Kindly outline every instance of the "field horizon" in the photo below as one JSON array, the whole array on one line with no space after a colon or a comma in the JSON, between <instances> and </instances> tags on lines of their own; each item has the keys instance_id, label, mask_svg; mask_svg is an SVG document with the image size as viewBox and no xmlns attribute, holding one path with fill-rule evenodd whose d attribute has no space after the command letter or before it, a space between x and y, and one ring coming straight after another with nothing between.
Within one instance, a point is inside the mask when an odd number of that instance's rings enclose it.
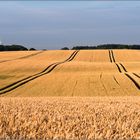
<instances>
[{"instance_id":1,"label":"field horizon","mask_svg":"<svg viewBox=\"0 0 140 140\"><path fill-rule=\"evenodd\" d=\"M0 52L0 125L0 138L7 139L36 139L79 140L108 139L140 139L140 61L140 50L57 50L51 50L49 51L42 51L6 52Z\"/></svg>"},{"instance_id":2,"label":"field horizon","mask_svg":"<svg viewBox=\"0 0 140 140\"><path fill-rule=\"evenodd\" d=\"M140 66L139 68L140 60L140 50L52 50L50 51L35 51L27 52L29 51L19 52L0 52L0 58L4 58L0 62L0 83L1 81L0 90L0 96L29 96L90 96L124 96L133 95L137 96L140 92Z\"/></svg>"}]
</instances>

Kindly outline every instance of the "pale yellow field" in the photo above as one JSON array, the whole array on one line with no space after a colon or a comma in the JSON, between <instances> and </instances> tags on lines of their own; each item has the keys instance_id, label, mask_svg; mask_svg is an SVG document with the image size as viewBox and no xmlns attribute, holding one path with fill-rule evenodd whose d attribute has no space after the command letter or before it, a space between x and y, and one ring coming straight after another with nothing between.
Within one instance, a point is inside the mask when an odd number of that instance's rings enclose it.
<instances>
[{"instance_id":1,"label":"pale yellow field","mask_svg":"<svg viewBox=\"0 0 140 140\"><path fill-rule=\"evenodd\" d=\"M117 98L106 96L108 97L103 97L81 98L83 97L75 98L69 98L56 98L58 97L52 98L1 98L0 101L0 138L7 139L47 139L51 140L55 139L60 140L84 140L105 139L109 140L126 139L130 140L133 139L140 139L140 97L131 97L133 96L125 97L115 97Z\"/></svg>"},{"instance_id":2,"label":"pale yellow field","mask_svg":"<svg viewBox=\"0 0 140 140\"><path fill-rule=\"evenodd\" d=\"M106 96L106 95L110 96L114 96L139 95L140 91L139 87L140 85L140 80L139 76L140 70L140 64L138 54L140 54L140 51L132 50L113 50L112 52L109 50L87 50L83 51L79 51L73 58L70 62L65 62L56 66L51 72L40 75L37 77L30 81L30 78L24 79L25 83L18 86L14 89L1 95L3 96L99 96ZM28 58L23 59L19 59L7 62L1 63L0 66L0 83L1 83L0 87L3 88L17 81L27 77L41 72L51 64L58 62L62 62L69 58L74 51L44 51L44 52ZM126 75L129 74L130 78ZM133 62L131 60L133 56ZM4 92L2 90L0 93ZM120 60L123 58L123 61ZM29 82L26 82L29 79Z\"/></svg>"},{"instance_id":3,"label":"pale yellow field","mask_svg":"<svg viewBox=\"0 0 140 140\"><path fill-rule=\"evenodd\" d=\"M140 51L138 50L120 50L122 51L118 50L114 50L114 54L116 58L116 61L121 62L140 62Z\"/></svg>"},{"instance_id":4,"label":"pale yellow field","mask_svg":"<svg viewBox=\"0 0 140 140\"><path fill-rule=\"evenodd\" d=\"M140 70L140 63L137 56L134 57L136 53L140 55L140 51L121 50L113 50L113 54L109 57L109 50L86 50L84 51L79 51L72 61L63 63L56 66L50 73L44 74L20 86L15 89L1 95L4 96L27 96L25 97L32 96L125 96L129 96L133 95L138 96L140 95L140 80L139 76ZM5 80L1 79L2 87L3 87L7 84L11 83L20 77L20 79L43 70L50 64L56 62L60 62L65 60L75 51L47 51L32 57L21 60L15 60L17 61L3 63L3 68L0 69L0 73L12 74L17 75L12 78L9 77L9 81L5 77ZM130 59L125 56L128 51L129 56L131 54L133 57L133 61L127 61ZM120 61L117 61L117 59L123 58L122 53L124 52L124 62ZM10 69L10 63L15 65ZM15 68L16 69L14 74L13 72ZM120 51L120 56L118 55ZM114 59L112 58L114 54Z\"/></svg>"},{"instance_id":5,"label":"pale yellow field","mask_svg":"<svg viewBox=\"0 0 140 140\"><path fill-rule=\"evenodd\" d=\"M3 51L5 52L0 52L0 63L4 62L5 61L12 60L24 57L29 56L36 53L41 52L39 51Z\"/></svg>"},{"instance_id":6,"label":"pale yellow field","mask_svg":"<svg viewBox=\"0 0 140 140\"><path fill-rule=\"evenodd\" d=\"M140 139L140 61L140 51L134 50L108 50L62 51L58 51L43 51L39 54L38 51L34 51L35 55L29 55L25 51L23 55L26 57L21 58L19 54L22 52L18 52L12 56L10 52L6 52L5 59L0 52L0 121L0 139L46 139L50 140L54 139L61 140L80 140L109 139Z\"/></svg>"},{"instance_id":7,"label":"pale yellow field","mask_svg":"<svg viewBox=\"0 0 140 140\"><path fill-rule=\"evenodd\" d=\"M77 62L81 61L86 62L109 62L109 57L108 50L83 50L85 51L80 51L80 53L78 53L77 58L76 56L75 61L79 61Z\"/></svg>"},{"instance_id":8,"label":"pale yellow field","mask_svg":"<svg viewBox=\"0 0 140 140\"><path fill-rule=\"evenodd\" d=\"M19 59L2 63L0 63L0 88L1 88L16 81L20 80L24 78L42 71L49 65L55 62L63 61L64 60L68 58L73 51L66 51L68 52L60 51L45 51L37 55L35 55L31 57L23 59Z\"/></svg>"}]
</instances>

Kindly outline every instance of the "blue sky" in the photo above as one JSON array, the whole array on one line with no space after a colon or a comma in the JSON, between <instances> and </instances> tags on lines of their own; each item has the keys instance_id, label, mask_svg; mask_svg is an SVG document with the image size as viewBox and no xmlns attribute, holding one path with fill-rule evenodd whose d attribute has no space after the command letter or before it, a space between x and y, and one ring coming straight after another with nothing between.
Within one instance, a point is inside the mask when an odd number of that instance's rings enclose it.
<instances>
[{"instance_id":1,"label":"blue sky","mask_svg":"<svg viewBox=\"0 0 140 140\"><path fill-rule=\"evenodd\" d=\"M64 47L71 47L77 45L93 45L111 43L134 44L140 44L140 1L77 1L42 1L9 1L5 2L0 0L0 40L5 44L20 44L25 46L29 48L34 47L38 49L58 49Z\"/></svg>"}]
</instances>

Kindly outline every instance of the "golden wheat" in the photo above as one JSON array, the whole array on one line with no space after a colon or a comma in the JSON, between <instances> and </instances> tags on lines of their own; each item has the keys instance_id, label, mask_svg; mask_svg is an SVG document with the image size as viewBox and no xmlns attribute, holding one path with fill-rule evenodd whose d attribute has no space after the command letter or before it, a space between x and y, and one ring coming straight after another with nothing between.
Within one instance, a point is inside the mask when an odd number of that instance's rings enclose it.
<instances>
[{"instance_id":1,"label":"golden wheat","mask_svg":"<svg viewBox=\"0 0 140 140\"><path fill-rule=\"evenodd\" d=\"M27 56L33 54L37 52L40 52L38 51L3 51L5 52L0 52L0 62L6 61L9 60L16 59Z\"/></svg>"},{"instance_id":2,"label":"golden wheat","mask_svg":"<svg viewBox=\"0 0 140 140\"><path fill-rule=\"evenodd\" d=\"M42 75L31 81L22 85L20 85L15 89L1 95L0 102L0 139L36 139L79 140L108 139L140 139L140 92L139 88L140 82L140 56L140 51L122 50L115 50L111 51L105 50L92 50L88 51L80 51L72 61L57 65L50 73ZM7 60L11 59L13 61L8 61L0 64L0 88L1 88L26 77L40 72L42 71L51 64L57 62L62 62L68 58L74 51L45 51L42 53L29 57L14 60L12 59L19 58L20 52L14 53L6 52L5 58L3 59L4 54L0 53L1 60Z\"/></svg>"},{"instance_id":3,"label":"golden wheat","mask_svg":"<svg viewBox=\"0 0 140 140\"><path fill-rule=\"evenodd\" d=\"M114 56L116 57L116 61L121 62L140 62L140 51L138 50L114 50Z\"/></svg>"},{"instance_id":4,"label":"golden wheat","mask_svg":"<svg viewBox=\"0 0 140 140\"><path fill-rule=\"evenodd\" d=\"M91 50L89 51L85 50L79 52L74 59L70 62L66 62L57 66L51 73L41 76L18 88L17 89L2 95L3 96L108 96L113 96L139 95L140 91L133 81L124 74L128 73L140 86L140 79L132 73L139 74L140 68L140 62L138 62L139 56L138 58L139 51L125 50L113 50L114 58L114 62L111 63L111 58L113 61L113 54L111 57L109 54L109 50ZM0 80L1 84L0 87L3 87L13 82L41 71L54 62L63 61L68 58L73 51L63 51L47 51L30 58L3 63L0 66ZM127 58L127 54L130 55L130 58ZM119 66L120 72L117 66ZM133 61L131 60L133 56ZM123 62L120 60L124 60ZM125 68L124 70L123 65Z\"/></svg>"},{"instance_id":5,"label":"golden wheat","mask_svg":"<svg viewBox=\"0 0 140 140\"><path fill-rule=\"evenodd\" d=\"M90 140L95 139L140 139L140 97L120 97L116 98L112 97L105 97L83 98L60 98L54 97L56 98L0 98L0 138L7 139L67 139L77 140L88 139Z\"/></svg>"},{"instance_id":6,"label":"golden wheat","mask_svg":"<svg viewBox=\"0 0 140 140\"><path fill-rule=\"evenodd\" d=\"M61 51L57 50L59 51L44 51L44 52L34 56L24 59L18 59L13 61L9 61L4 63L0 63L0 88L24 78L42 71L43 70L49 65L55 62L63 61L68 58L73 51ZM10 53L9 54L10 56ZM17 54L18 56L18 53ZM12 57L11 58L12 60Z\"/></svg>"},{"instance_id":7,"label":"golden wheat","mask_svg":"<svg viewBox=\"0 0 140 140\"><path fill-rule=\"evenodd\" d=\"M80 52L75 59L75 61L79 61L78 62L80 61L87 62L109 62L109 59L108 50L84 50L80 51Z\"/></svg>"}]
</instances>

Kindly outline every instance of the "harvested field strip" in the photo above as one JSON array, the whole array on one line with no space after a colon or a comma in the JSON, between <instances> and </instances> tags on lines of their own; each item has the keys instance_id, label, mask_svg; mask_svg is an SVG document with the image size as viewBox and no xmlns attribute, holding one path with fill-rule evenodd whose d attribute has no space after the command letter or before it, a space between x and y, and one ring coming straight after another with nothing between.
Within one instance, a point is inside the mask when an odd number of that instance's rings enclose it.
<instances>
[{"instance_id":1,"label":"harvested field strip","mask_svg":"<svg viewBox=\"0 0 140 140\"><path fill-rule=\"evenodd\" d=\"M60 62L57 62L50 65L44 70L41 72L34 75L32 75L28 77L13 83L7 86L0 89L0 94L3 94L10 91L15 89L20 86L26 84L24 83L28 83L28 82L33 80L37 78L46 74L50 73L54 68L63 63L72 61L75 57L79 51L74 51L70 56L69 58L64 61Z\"/></svg>"},{"instance_id":2,"label":"harvested field strip","mask_svg":"<svg viewBox=\"0 0 140 140\"><path fill-rule=\"evenodd\" d=\"M25 59L39 54L44 52L45 51L40 51L36 53L35 53L25 56L13 59L0 61L0 63L2 63L15 60L21 59Z\"/></svg>"}]
</instances>

